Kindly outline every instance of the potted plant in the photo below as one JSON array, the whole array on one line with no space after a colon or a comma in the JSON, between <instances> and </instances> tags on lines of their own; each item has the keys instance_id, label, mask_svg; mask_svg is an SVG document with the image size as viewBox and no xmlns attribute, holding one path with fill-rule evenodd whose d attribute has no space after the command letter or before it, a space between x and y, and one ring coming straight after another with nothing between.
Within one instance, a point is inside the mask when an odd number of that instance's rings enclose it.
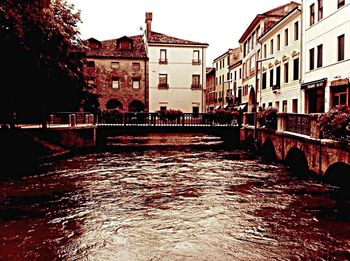
<instances>
[{"instance_id":1,"label":"potted plant","mask_svg":"<svg viewBox=\"0 0 350 261\"><path fill-rule=\"evenodd\" d=\"M277 114L278 110L277 109L273 107L268 107L270 108L260 110L257 115L257 119L260 125L261 126L270 129L277 129Z\"/></svg>"}]
</instances>

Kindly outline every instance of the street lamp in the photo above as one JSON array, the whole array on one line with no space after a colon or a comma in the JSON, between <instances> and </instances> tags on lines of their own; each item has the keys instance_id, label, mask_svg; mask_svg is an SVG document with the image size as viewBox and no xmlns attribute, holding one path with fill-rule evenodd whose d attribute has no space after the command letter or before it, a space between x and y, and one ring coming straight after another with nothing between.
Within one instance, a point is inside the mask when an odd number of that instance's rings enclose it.
<instances>
[{"instance_id":1,"label":"street lamp","mask_svg":"<svg viewBox=\"0 0 350 261\"><path fill-rule=\"evenodd\" d=\"M257 111L258 113L257 106L257 95L259 90L258 81L258 64L261 62L269 60L274 59L273 55L272 57L270 57L258 60L259 59L256 59L255 66L255 84L256 88L255 97L255 109L254 126L254 138L256 142L257 140ZM260 98L261 96L261 89L260 91Z\"/></svg>"}]
</instances>

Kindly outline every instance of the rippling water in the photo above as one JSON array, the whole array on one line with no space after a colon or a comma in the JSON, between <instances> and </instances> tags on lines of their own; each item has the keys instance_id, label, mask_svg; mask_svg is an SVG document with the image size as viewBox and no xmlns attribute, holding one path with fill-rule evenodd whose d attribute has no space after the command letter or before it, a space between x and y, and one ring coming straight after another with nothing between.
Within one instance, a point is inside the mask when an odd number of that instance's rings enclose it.
<instances>
[{"instance_id":1,"label":"rippling water","mask_svg":"<svg viewBox=\"0 0 350 261\"><path fill-rule=\"evenodd\" d=\"M333 196L335 189L310 179L296 179L281 165L263 165L242 152L189 146L164 146L164 148L107 152L80 156L41 166L33 176L0 181L0 260L290 260L345 260L350 258L350 208L348 202L337 202ZM218 140L211 136L164 137L160 143L169 145L177 139L177 144L213 142L217 145ZM125 137L110 141L121 145L134 139ZM154 143L157 137L148 142L142 138L144 144Z\"/></svg>"}]
</instances>

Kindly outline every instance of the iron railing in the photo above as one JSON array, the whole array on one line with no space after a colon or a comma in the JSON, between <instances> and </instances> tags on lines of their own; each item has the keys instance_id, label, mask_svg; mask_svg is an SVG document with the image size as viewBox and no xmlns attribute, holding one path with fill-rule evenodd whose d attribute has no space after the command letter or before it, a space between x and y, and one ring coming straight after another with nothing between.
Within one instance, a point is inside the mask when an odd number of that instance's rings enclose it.
<instances>
[{"instance_id":1,"label":"iron railing","mask_svg":"<svg viewBox=\"0 0 350 261\"><path fill-rule=\"evenodd\" d=\"M310 136L310 118L308 114L293 114L289 113L285 116L287 117L286 122L286 129L287 131L301 134Z\"/></svg>"}]
</instances>

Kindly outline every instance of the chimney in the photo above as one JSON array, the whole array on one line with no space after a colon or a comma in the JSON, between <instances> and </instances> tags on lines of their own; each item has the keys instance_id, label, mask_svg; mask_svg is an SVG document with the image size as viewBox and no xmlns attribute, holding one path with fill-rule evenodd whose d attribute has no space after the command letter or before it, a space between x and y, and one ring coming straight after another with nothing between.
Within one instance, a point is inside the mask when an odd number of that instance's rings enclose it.
<instances>
[{"instance_id":1,"label":"chimney","mask_svg":"<svg viewBox=\"0 0 350 261\"><path fill-rule=\"evenodd\" d=\"M151 32L152 16L152 12L146 12L146 16L145 20L146 26L146 32L147 40L150 40L151 36Z\"/></svg>"}]
</instances>

